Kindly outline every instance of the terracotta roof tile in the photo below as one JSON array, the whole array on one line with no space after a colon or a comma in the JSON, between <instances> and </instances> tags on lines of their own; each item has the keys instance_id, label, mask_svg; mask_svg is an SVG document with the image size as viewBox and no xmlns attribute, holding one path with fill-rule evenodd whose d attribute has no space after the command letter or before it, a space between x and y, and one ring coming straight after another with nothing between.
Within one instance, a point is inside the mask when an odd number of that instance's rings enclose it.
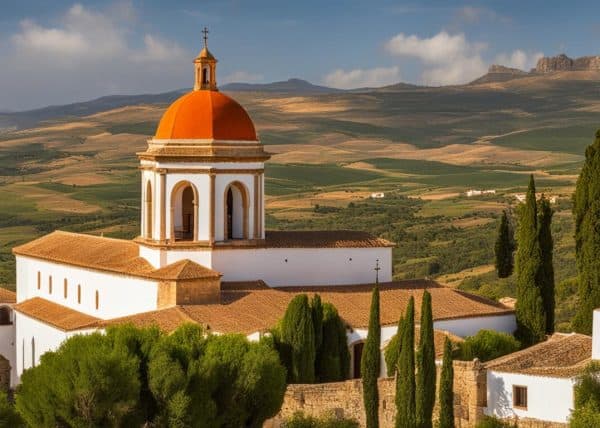
<instances>
[{"instance_id":1,"label":"terracotta roof tile","mask_svg":"<svg viewBox=\"0 0 600 428\"><path fill-rule=\"evenodd\" d=\"M591 360L592 344L592 337L579 334L564 334L556 333L546 341L525 349L485 363L487 369L499 372L527 374L537 376L570 378L578 375Z\"/></svg>"},{"instance_id":2,"label":"terracotta roof tile","mask_svg":"<svg viewBox=\"0 0 600 428\"><path fill-rule=\"evenodd\" d=\"M70 265L127 275L160 280L169 280L216 277L221 274L188 260L182 260L159 269L155 269L148 261L139 256L139 246L133 241L60 231L56 231L17 247L13 248L13 254L27 256Z\"/></svg>"},{"instance_id":3,"label":"terracotta roof tile","mask_svg":"<svg viewBox=\"0 0 600 428\"><path fill-rule=\"evenodd\" d=\"M16 301L16 293L13 291L0 287L0 303L15 303Z\"/></svg>"},{"instance_id":4,"label":"terracotta roof tile","mask_svg":"<svg viewBox=\"0 0 600 428\"><path fill-rule=\"evenodd\" d=\"M100 319L77 311L44 299L37 297L22 302L13 306L16 311L25 315L53 326L65 331L70 331L96 327Z\"/></svg>"},{"instance_id":5,"label":"terracotta roof tile","mask_svg":"<svg viewBox=\"0 0 600 428\"><path fill-rule=\"evenodd\" d=\"M377 247L390 247L395 245L395 244L382 238L375 237L367 232L346 230L327 230L325 231L266 231L265 245L269 248L354 248Z\"/></svg>"},{"instance_id":6,"label":"terracotta roof tile","mask_svg":"<svg viewBox=\"0 0 600 428\"><path fill-rule=\"evenodd\" d=\"M334 304L345 321L354 328L363 328L368 326L371 289L373 285L310 287L269 288L253 283L240 283L241 288L235 289L235 283L230 283L221 291L221 304L191 305L179 306L180 310L193 321L207 325L214 331L222 333L236 332L248 334L269 329L283 316L289 302L295 295L303 293L319 293L323 301ZM381 310L381 325L395 325L400 315L405 309L411 295L415 297L418 319L423 292L426 288L432 295L434 320L509 314L513 311L490 300L485 299L442 286L432 281L421 280L380 284ZM135 323L138 317L145 323L151 323L150 318L155 317L159 328L164 321L162 311L131 316L127 320Z\"/></svg>"}]
</instances>

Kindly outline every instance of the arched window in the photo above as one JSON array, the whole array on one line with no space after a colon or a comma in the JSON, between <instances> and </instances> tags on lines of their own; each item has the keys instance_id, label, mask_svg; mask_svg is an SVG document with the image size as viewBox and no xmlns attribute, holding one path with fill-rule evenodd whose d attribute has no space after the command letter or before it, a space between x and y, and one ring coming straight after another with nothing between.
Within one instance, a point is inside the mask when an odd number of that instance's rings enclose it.
<instances>
[{"instance_id":1,"label":"arched window","mask_svg":"<svg viewBox=\"0 0 600 428\"><path fill-rule=\"evenodd\" d=\"M0 309L0 325L8 325L12 324L11 319L11 311L10 307L6 306L1 306Z\"/></svg>"},{"instance_id":2,"label":"arched window","mask_svg":"<svg viewBox=\"0 0 600 428\"><path fill-rule=\"evenodd\" d=\"M225 194L225 225L224 236L226 240L237 239L248 239L248 195L245 186L238 182L234 182L227 187Z\"/></svg>"},{"instance_id":3,"label":"arched window","mask_svg":"<svg viewBox=\"0 0 600 428\"><path fill-rule=\"evenodd\" d=\"M95 307L97 311L99 308L99 294L98 290L96 290L95 295Z\"/></svg>"},{"instance_id":4,"label":"arched window","mask_svg":"<svg viewBox=\"0 0 600 428\"><path fill-rule=\"evenodd\" d=\"M31 367L35 367L35 361L36 356L35 351L35 340L32 336L31 343Z\"/></svg>"},{"instance_id":5,"label":"arched window","mask_svg":"<svg viewBox=\"0 0 600 428\"><path fill-rule=\"evenodd\" d=\"M202 82L203 84L207 84L209 83L208 76L208 68L206 67L205 66L202 70Z\"/></svg>"},{"instance_id":6,"label":"arched window","mask_svg":"<svg viewBox=\"0 0 600 428\"><path fill-rule=\"evenodd\" d=\"M197 239L197 229L198 207L197 192L191 183L184 181L177 184L174 188L171 195L171 233L173 238L178 241L192 241Z\"/></svg>"},{"instance_id":7,"label":"arched window","mask_svg":"<svg viewBox=\"0 0 600 428\"><path fill-rule=\"evenodd\" d=\"M152 239L153 235L153 214L152 191L152 187L149 179L146 186L146 196L145 203L146 201L145 210L145 225L146 229L145 231L145 235L147 239Z\"/></svg>"},{"instance_id":8,"label":"arched window","mask_svg":"<svg viewBox=\"0 0 600 428\"><path fill-rule=\"evenodd\" d=\"M48 288L49 294L52 294L52 277L50 274L49 279Z\"/></svg>"},{"instance_id":9,"label":"arched window","mask_svg":"<svg viewBox=\"0 0 600 428\"><path fill-rule=\"evenodd\" d=\"M64 280L63 288L64 298L66 299L68 295L68 282L66 278Z\"/></svg>"},{"instance_id":10,"label":"arched window","mask_svg":"<svg viewBox=\"0 0 600 428\"><path fill-rule=\"evenodd\" d=\"M37 273L37 289L40 290L41 288L41 273L39 270Z\"/></svg>"},{"instance_id":11,"label":"arched window","mask_svg":"<svg viewBox=\"0 0 600 428\"><path fill-rule=\"evenodd\" d=\"M78 284L77 291L77 301L79 305L81 302L81 286L82 285Z\"/></svg>"}]
</instances>

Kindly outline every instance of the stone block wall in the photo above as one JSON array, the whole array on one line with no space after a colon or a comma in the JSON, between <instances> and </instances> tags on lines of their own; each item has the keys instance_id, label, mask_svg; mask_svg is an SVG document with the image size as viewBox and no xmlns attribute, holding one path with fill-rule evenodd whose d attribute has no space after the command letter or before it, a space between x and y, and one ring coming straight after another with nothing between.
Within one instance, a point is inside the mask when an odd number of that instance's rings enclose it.
<instances>
[{"instance_id":1,"label":"stone block wall","mask_svg":"<svg viewBox=\"0 0 600 428\"><path fill-rule=\"evenodd\" d=\"M333 414L340 417L357 419L361 426L365 425L362 392L362 384L360 380L351 380L343 382L307 385L289 385L285 395L283 406L279 414L264 426L268 428L278 428L283 421L299 411L311 416L321 416L327 414ZM473 427L483 414L483 409L485 405L486 377L480 363L476 360L470 362L454 361L454 369L455 415L457 428L468 428ZM393 428L395 413L395 378L379 378L380 407L379 412L381 428ZM434 413L434 418L437 414L437 404Z\"/></svg>"}]
</instances>

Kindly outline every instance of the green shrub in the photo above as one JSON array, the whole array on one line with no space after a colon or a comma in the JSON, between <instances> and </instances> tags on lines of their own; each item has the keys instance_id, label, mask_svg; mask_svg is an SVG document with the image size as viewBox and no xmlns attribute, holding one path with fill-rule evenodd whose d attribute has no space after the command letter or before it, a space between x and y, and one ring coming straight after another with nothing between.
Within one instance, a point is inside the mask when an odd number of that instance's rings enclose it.
<instances>
[{"instance_id":1,"label":"green shrub","mask_svg":"<svg viewBox=\"0 0 600 428\"><path fill-rule=\"evenodd\" d=\"M304 415L302 412L296 412L293 416L284 422L282 428L359 428L359 424L356 420L343 418L338 418L332 415L325 416L318 418L311 416Z\"/></svg>"},{"instance_id":2,"label":"green shrub","mask_svg":"<svg viewBox=\"0 0 600 428\"><path fill-rule=\"evenodd\" d=\"M600 426L600 411L590 403L586 403L583 407L577 408L574 410L569 421L569 426L572 428L583 428L596 427Z\"/></svg>"},{"instance_id":3,"label":"green shrub","mask_svg":"<svg viewBox=\"0 0 600 428\"><path fill-rule=\"evenodd\" d=\"M485 416L482 420L477 423L476 428L516 428L516 425L510 422L506 421L490 416Z\"/></svg>"},{"instance_id":4,"label":"green shrub","mask_svg":"<svg viewBox=\"0 0 600 428\"><path fill-rule=\"evenodd\" d=\"M477 358L482 362L491 360L516 351L520 349L520 343L512 336L508 334L489 330L480 330L476 335L468 337L460 346L460 350L459 354L461 360L470 360Z\"/></svg>"}]
</instances>

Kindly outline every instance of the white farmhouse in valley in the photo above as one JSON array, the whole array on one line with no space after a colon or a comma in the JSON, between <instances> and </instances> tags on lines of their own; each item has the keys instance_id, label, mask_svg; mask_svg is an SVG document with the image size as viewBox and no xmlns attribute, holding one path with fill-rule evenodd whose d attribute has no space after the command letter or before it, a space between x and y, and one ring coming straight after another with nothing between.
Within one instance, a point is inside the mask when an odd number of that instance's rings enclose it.
<instances>
[{"instance_id":1,"label":"white farmhouse in valley","mask_svg":"<svg viewBox=\"0 0 600 428\"><path fill-rule=\"evenodd\" d=\"M415 296L417 309L425 288L432 293L434 328L460 336L471 335L484 328L512 333L515 328L514 311L498 303L445 287L428 280L392 282L392 243L364 232L348 231L265 231L264 163L270 157L260 142L249 114L235 101L218 91L216 81L216 60L205 46L194 62L194 89L177 100L166 110L146 150L138 154L141 172L141 229L138 238L127 240L57 231L15 248L17 288L11 332L6 335L13 345L5 357L10 360L15 385L24 370L36 365L45 352L57 349L64 340L72 336L101 330L110 325L128 322L141 326L156 325L168 332L187 322L198 323L215 333L240 332L255 340L281 318L289 301L299 293L320 293L323 300L334 304L348 325L348 340L353 361L353 375L357 375L368 323L371 288L378 281L381 288L382 343L395 333L397 321L411 296Z\"/></svg>"}]
</instances>

